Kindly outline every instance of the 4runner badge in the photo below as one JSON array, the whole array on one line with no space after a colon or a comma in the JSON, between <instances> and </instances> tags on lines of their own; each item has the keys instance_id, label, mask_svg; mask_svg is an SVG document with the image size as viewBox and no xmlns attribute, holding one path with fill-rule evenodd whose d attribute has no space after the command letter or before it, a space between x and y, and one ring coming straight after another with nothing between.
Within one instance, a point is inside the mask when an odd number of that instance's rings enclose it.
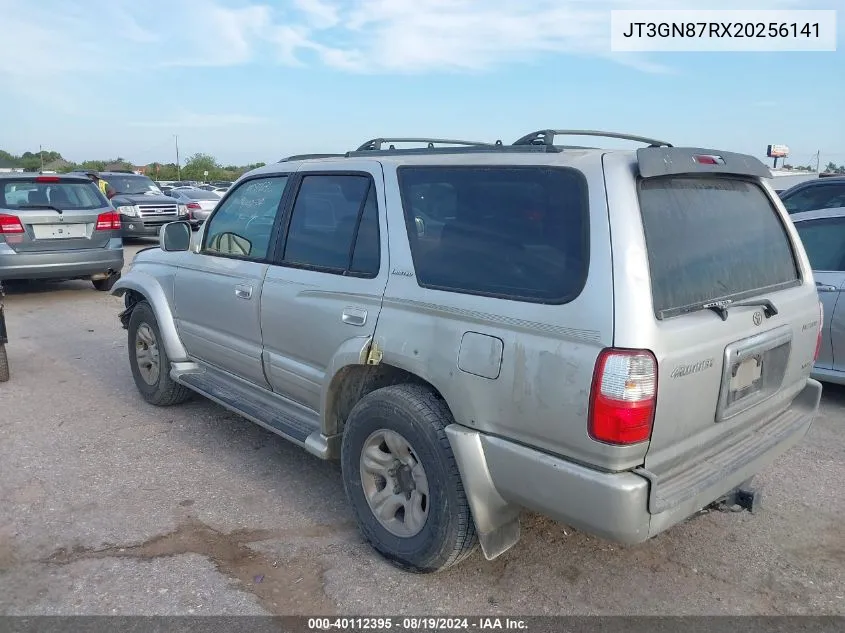
<instances>
[{"instance_id":1,"label":"4runner badge","mask_svg":"<svg viewBox=\"0 0 845 633\"><path fill-rule=\"evenodd\" d=\"M674 368L670 375L672 379L682 377L703 371L713 367L713 358L699 361L698 362L685 365L679 365Z\"/></svg>"}]
</instances>

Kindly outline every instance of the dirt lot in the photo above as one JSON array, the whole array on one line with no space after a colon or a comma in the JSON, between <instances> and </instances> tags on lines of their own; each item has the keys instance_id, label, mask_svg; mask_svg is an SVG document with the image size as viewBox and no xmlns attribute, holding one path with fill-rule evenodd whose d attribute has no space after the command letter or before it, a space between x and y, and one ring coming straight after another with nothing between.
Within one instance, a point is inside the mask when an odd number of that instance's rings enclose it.
<instances>
[{"instance_id":1,"label":"dirt lot","mask_svg":"<svg viewBox=\"0 0 845 633\"><path fill-rule=\"evenodd\" d=\"M496 561L487 562L478 552L464 564L441 575L423 577L404 574L381 561L360 538L346 504L337 465L324 463L256 426L200 399L170 410L147 406L136 393L126 358L126 337L117 320L121 301L94 291L88 282L13 287L7 300L12 382L0 386L0 613L7 614L401 614L845 614L845 390L827 386L820 417L803 444L779 460L759 478L766 491L764 514L706 513L643 545L620 548L537 516L526 514L521 544Z\"/></svg>"}]
</instances>

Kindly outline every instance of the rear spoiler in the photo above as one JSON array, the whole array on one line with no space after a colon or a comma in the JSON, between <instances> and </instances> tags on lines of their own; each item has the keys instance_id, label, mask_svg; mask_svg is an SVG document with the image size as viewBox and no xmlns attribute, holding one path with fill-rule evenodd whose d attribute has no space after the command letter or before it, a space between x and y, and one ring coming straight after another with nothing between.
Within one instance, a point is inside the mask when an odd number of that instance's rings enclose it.
<instances>
[{"instance_id":1,"label":"rear spoiler","mask_svg":"<svg viewBox=\"0 0 845 633\"><path fill-rule=\"evenodd\" d=\"M720 174L766 178L773 178L769 168L753 156L711 149L680 147L649 147L636 150L640 174L644 179L664 176L686 174Z\"/></svg>"}]
</instances>

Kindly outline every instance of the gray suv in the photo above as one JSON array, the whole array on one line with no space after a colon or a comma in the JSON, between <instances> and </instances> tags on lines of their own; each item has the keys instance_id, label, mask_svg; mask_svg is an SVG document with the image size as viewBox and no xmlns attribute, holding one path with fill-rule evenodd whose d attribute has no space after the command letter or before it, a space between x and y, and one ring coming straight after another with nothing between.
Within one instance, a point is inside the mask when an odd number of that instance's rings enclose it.
<instances>
[{"instance_id":1,"label":"gray suv","mask_svg":"<svg viewBox=\"0 0 845 633\"><path fill-rule=\"evenodd\" d=\"M41 279L90 279L97 290L109 291L120 275L124 260L120 218L100 190L85 176L14 173L0 175L0 280Z\"/></svg>"},{"instance_id":2,"label":"gray suv","mask_svg":"<svg viewBox=\"0 0 845 633\"><path fill-rule=\"evenodd\" d=\"M377 551L405 570L437 572L463 559L479 544L488 560L496 557L519 541L521 508L534 510L588 532L622 543L641 543L716 501L754 507L751 477L803 438L818 411L822 385L809 377L819 345L820 304L802 245L778 197L765 182L769 170L754 157L624 136L647 146L632 152L555 145L565 131L545 129L508 144L426 140L421 148L395 149L394 142L420 139L376 139L345 155L287 160L249 172L232 187L192 245L188 223L170 224L162 231L161 248L141 252L112 292L124 296L130 367L140 394L153 405L175 405L198 392L324 459L340 459L346 493L361 530Z\"/></svg>"}]
</instances>

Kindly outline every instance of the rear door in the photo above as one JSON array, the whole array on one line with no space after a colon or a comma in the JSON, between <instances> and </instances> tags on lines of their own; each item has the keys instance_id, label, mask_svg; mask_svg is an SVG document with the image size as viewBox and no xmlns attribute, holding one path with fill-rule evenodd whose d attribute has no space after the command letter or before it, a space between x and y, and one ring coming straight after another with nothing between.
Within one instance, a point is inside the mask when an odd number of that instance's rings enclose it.
<instances>
[{"instance_id":1,"label":"rear door","mask_svg":"<svg viewBox=\"0 0 845 633\"><path fill-rule=\"evenodd\" d=\"M386 221L382 169L378 163L368 161L357 166L347 163L321 166L321 171L302 171L297 175L286 237L264 281L261 310L265 368L269 381L276 392L314 410L320 410L323 384L331 378L331 367L339 352L360 351L375 332L388 276Z\"/></svg>"},{"instance_id":2,"label":"rear door","mask_svg":"<svg viewBox=\"0 0 845 633\"><path fill-rule=\"evenodd\" d=\"M845 371L845 305L840 298L845 287L845 209L834 215L807 213L792 217L812 267L818 293L824 307L824 329L820 353L815 365L819 368Z\"/></svg>"},{"instance_id":3,"label":"rear door","mask_svg":"<svg viewBox=\"0 0 845 633\"><path fill-rule=\"evenodd\" d=\"M807 261L796 233L771 189L761 183L763 165L751 157L699 155L693 150L650 148L649 152L665 152L665 160L642 161L627 170L628 187L618 178L608 184L613 230L617 308L615 346L652 349L658 361L657 403L652 434L645 462L646 467L658 474L725 442L732 436L786 409L793 398L803 389L812 367L818 332L818 300ZM639 201L639 209L631 206L631 199Z\"/></svg>"},{"instance_id":4,"label":"rear door","mask_svg":"<svg viewBox=\"0 0 845 633\"><path fill-rule=\"evenodd\" d=\"M99 216L113 212L112 207L96 186L88 178L68 176L33 176L0 179L0 215L3 219L0 239L16 252L58 251L105 248L114 235L112 219Z\"/></svg>"}]
</instances>

